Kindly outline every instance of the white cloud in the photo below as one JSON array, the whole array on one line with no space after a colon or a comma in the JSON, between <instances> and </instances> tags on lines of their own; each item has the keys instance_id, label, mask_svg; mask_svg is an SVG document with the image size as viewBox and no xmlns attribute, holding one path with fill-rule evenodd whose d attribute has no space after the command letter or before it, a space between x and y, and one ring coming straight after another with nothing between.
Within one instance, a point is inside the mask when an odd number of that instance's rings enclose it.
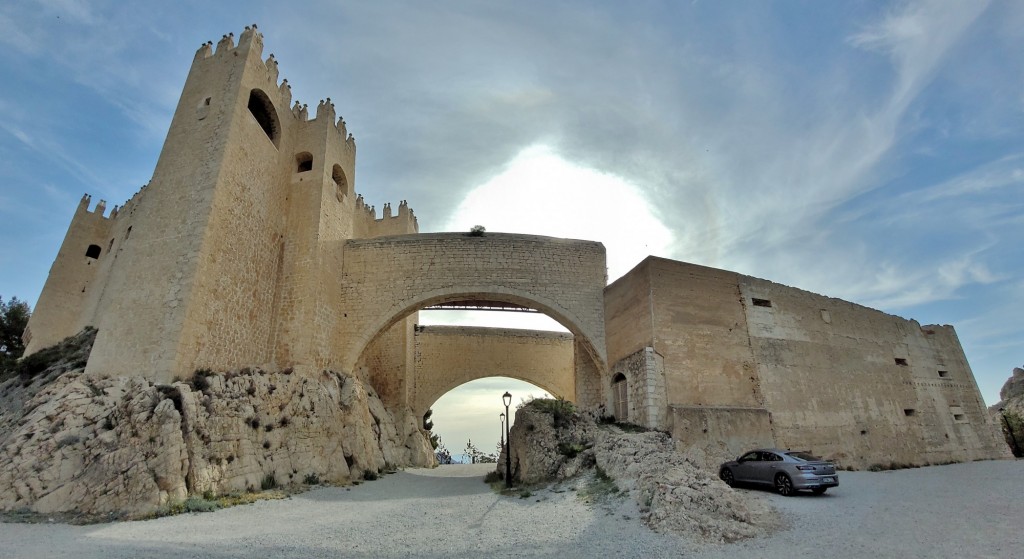
<instances>
[{"instance_id":1,"label":"white cloud","mask_svg":"<svg viewBox=\"0 0 1024 559\"><path fill-rule=\"evenodd\" d=\"M988 7L989 2L985 0L952 3L939 0L925 0L905 4L889 13L881 20L849 38L852 45L885 53L891 57L898 77L891 99L891 105L896 113L902 113L932 75L949 48L961 37L964 32Z\"/></svg>"}]
</instances>

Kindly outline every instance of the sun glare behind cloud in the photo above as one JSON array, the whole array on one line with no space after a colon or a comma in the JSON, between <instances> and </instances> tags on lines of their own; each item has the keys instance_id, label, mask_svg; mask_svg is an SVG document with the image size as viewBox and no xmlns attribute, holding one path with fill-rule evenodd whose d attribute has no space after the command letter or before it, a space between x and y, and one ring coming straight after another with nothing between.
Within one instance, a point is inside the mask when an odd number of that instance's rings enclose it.
<instances>
[{"instance_id":1,"label":"sun glare behind cloud","mask_svg":"<svg viewBox=\"0 0 1024 559\"><path fill-rule=\"evenodd\" d=\"M447 226L448 231L468 231L473 225L482 225L490 232L510 232L599 241L606 247L610 281L618 278L649 254L668 255L673 241L672 232L656 218L649 203L641 193L641 189L616 176L580 166L564 159L547 146L535 145L523 150L512 159L503 171L469 193L449 218Z\"/></svg>"}]
</instances>

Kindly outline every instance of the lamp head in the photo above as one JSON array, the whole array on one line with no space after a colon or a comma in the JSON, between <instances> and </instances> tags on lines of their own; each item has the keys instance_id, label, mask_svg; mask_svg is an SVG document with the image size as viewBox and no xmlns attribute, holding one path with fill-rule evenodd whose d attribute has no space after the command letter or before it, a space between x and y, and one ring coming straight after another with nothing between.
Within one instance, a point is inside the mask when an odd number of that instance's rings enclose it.
<instances>
[{"instance_id":1,"label":"lamp head","mask_svg":"<svg viewBox=\"0 0 1024 559\"><path fill-rule=\"evenodd\" d=\"M502 397L505 406L507 407L510 405L512 397L510 393L509 392L505 392Z\"/></svg>"}]
</instances>

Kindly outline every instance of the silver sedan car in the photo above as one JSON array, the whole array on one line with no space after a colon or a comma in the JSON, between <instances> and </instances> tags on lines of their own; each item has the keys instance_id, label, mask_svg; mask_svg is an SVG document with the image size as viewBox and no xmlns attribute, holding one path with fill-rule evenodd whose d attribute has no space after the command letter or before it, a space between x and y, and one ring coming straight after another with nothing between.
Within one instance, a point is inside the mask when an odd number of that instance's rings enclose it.
<instances>
[{"instance_id":1,"label":"silver sedan car","mask_svg":"<svg viewBox=\"0 0 1024 559\"><path fill-rule=\"evenodd\" d=\"M825 493L828 488L839 486L838 478L834 464L805 452L776 449L758 449L747 452L736 459L722 464L720 468L719 477L729 486L739 483L752 483L772 486L780 495L789 496L800 490L809 490L818 496Z\"/></svg>"}]
</instances>

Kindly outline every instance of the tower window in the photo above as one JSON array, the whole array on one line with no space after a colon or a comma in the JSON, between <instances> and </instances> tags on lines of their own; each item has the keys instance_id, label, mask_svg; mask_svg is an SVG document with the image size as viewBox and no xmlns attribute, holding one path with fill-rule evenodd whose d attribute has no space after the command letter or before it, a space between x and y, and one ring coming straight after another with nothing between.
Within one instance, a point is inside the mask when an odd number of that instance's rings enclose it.
<instances>
[{"instance_id":1,"label":"tower window","mask_svg":"<svg viewBox=\"0 0 1024 559\"><path fill-rule=\"evenodd\" d=\"M772 302L766 299L752 298L752 302L754 306L765 307L772 307Z\"/></svg>"},{"instance_id":2,"label":"tower window","mask_svg":"<svg viewBox=\"0 0 1024 559\"><path fill-rule=\"evenodd\" d=\"M913 416L917 413L915 409L904 409L905 416Z\"/></svg>"},{"instance_id":3,"label":"tower window","mask_svg":"<svg viewBox=\"0 0 1024 559\"><path fill-rule=\"evenodd\" d=\"M249 111L274 145L278 145L280 133L280 126L276 111L274 107L266 93L259 89L253 89L250 94L248 105Z\"/></svg>"},{"instance_id":4,"label":"tower window","mask_svg":"<svg viewBox=\"0 0 1024 559\"><path fill-rule=\"evenodd\" d=\"M938 376L941 378L948 378L949 374L948 371L944 370L938 370Z\"/></svg>"},{"instance_id":5,"label":"tower window","mask_svg":"<svg viewBox=\"0 0 1024 559\"><path fill-rule=\"evenodd\" d=\"M894 358L894 361L896 365L903 366L908 366L908 362L906 358Z\"/></svg>"},{"instance_id":6,"label":"tower window","mask_svg":"<svg viewBox=\"0 0 1024 559\"><path fill-rule=\"evenodd\" d=\"M308 152L303 152L296 155L297 170L296 172L300 173L312 170L313 160L313 156Z\"/></svg>"},{"instance_id":7,"label":"tower window","mask_svg":"<svg viewBox=\"0 0 1024 559\"><path fill-rule=\"evenodd\" d=\"M101 253L101 247L97 245L93 244L87 248L86 255L87 258L98 259Z\"/></svg>"},{"instance_id":8,"label":"tower window","mask_svg":"<svg viewBox=\"0 0 1024 559\"><path fill-rule=\"evenodd\" d=\"M332 169L332 178L337 186L337 191L339 200L344 196L350 194L346 176L341 166L337 164L335 164Z\"/></svg>"}]
</instances>

